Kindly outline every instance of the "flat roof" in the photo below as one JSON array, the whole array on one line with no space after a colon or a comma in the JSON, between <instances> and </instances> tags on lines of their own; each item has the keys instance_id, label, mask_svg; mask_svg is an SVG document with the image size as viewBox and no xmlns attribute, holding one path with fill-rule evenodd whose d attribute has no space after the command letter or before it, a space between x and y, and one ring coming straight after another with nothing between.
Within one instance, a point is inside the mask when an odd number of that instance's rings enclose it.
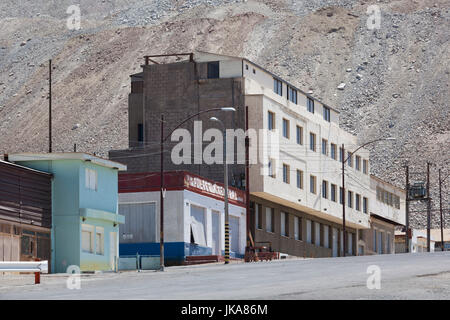
<instances>
[{"instance_id":1,"label":"flat roof","mask_svg":"<svg viewBox=\"0 0 450 320\"><path fill-rule=\"evenodd\" d=\"M127 166L121 163L107 159L106 159L86 153L72 152L56 152L54 153L22 153L12 154L8 155L10 161L16 162L23 161L45 161L68 160L74 160L89 161L98 165L110 168L117 169L120 171L125 171L127 168Z\"/></svg>"},{"instance_id":2,"label":"flat roof","mask_svg":"<svg viewBox=\"0 0 450 320\"><path fill-rule=\"evenodd\" d=\"M231 58L238 59L249 62L259 68L268 73L275 78L284 82L291 87L297 90L306 96L320 103L324 106L331 109L337 113L339 114L341 112L333 107L332 107L318 99L298 88L274 73L259 65L254 62L249 60L246 58L227 55L214 53L203 51L195 51L197 52L201 54L201 53L213 55L226 57Z\"/></svg>"}]
</instances>

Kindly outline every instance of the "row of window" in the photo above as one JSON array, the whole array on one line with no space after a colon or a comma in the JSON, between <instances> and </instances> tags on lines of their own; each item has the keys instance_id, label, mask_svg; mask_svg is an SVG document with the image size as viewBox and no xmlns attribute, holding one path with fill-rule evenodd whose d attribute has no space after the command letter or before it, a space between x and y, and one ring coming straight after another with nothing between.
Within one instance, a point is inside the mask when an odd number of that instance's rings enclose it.
<instances>
[{"instance_id":1,"label":"row of window","mask_svg":"<svg viewBox=\"0 0 450 320\"><path fill-rule=\"evenodd\" d=\"M376 188L377 200L397 209L400 209L400 200L399 196L398 196L379 187Z\"/></svg>"},{"instance_id":2,"label":"row of window","mask_svg":"<svg viewBox=\"0 0 450 320\"><path fill-rule=\"evenodd\" d=\"M285 212L280 212L280 234L285 237L291 238L327 248L332 248L332 227L328 225L313 221L297 216L293 216L293 234L290 234L290 214ZM265 219L266 223L265 228L265 232L275 233L275 208L265 207ZM254 209L255 215L255 228L262 230L263 228L262 222L263 218L263 208L261 204L251 203L251 207ZM352 253L352 244L354 234L348 232L349 243L348 250L351 255ZM305 235L303 228L305 222Z\"/></svg>"},{"instance_id":3,"label":"row of window","mask_svg":"<svg viewBox=\"0 0 450 320\"><path fill-rule=\"evenodd\" d=\"M364 197L359 194L352 191L348 190L347 198L348 196L347 205L350 208L355 208L355 210L364 212L364 213L368 214L368 198ZM337 185L324 180L322 182L322 198L328 199L334 202L337 202ZM304 189L304 171L297 169L296 172L296 182L297 188ZM283 179L284 183L290 184L290 166L283 163L282 169ZM317 195L317 177L313 175L310 175L310 192ZM273 168L273 160L269 160L269 174L272 178L276 178ZM340 186L340 204L343 204L343 190Z\"/></svg>"},{"instance_id":4,"label":"row of window","mask_svg":"<svg viewBox=\"0 0 450 320\"><path fill-rule=\"evenodd\" d=\"M287 89L287 99L292 102L296 104L298 104L298 102L297 97L298 93L296 89L288 85L286 85ZM281 80L274 78L273 77L274 83L274 91L277 95L283 96L283 84ZM329 107L323 106L323 119L328 122L332 121L331 120L331 110ZM307 110L312 113L316 112L315 111L314 101L311 97L307 97Z\"/></svg>"},{"instance_id":5,"label":"row of window","mask_svg":"<svg viewBox=\"0 0 450 320\"><path fill-rule=\"evenodd\" d=\"M347 152L347 162L348 166L352 167L354 166L357 171L361 171L361 169L364 174L368 174L368 159L363 159L358 155L354 156L351 152ZM333 143L328 144L328 140L322 138L322 154L330 157L335 160L337 160L337 145ZM283 118L282 121L282 134L284 138L290 139L290 120ZM303 145L303 127L296 125L296 141L298 145ZM317 150L317 141L316 134L310 131L310 139L309 143L310 147L310 150L316 152ZM268 111L268 130L275 130L275 115L272 111ZM342 162L344 161L344 155L343 148L339 146L339 161Z\"/></svg>"}]
</instances>

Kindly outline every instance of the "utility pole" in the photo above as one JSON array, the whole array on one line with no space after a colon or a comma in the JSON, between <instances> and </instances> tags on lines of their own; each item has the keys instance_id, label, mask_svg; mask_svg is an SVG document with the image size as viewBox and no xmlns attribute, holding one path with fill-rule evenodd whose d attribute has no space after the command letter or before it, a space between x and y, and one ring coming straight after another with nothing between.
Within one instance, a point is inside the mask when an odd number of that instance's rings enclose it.
<instances>
[{"instance_id":1,"label":"utility pole","mask_svg":"<svg viewBox=\"0 0 450 320\"><path fill-rule=\"evenodd\" d=\"M427 252L430 252L430 246L431 228L431 208L430 189L430 162L427 162Z\"/></svg>"},{"instance_id":2,"label":"utility pole","mask_svg":"<svg viewBox=\"0 0 450 320\"><path fill-rule=\"evenodd\" d=\"M249 142L250 144L248 133L249 126L248 121L248 106L245 107L246 116L245 120L246 122L245 126L246 130L245 145L245 154L246 160L245 158L246 169L245 167L246 175L246 180L245 178L246 183L245 188L246 186L246 233L247 237L246 248L246 253L250 246L250 235L251 231L250 224L250 194L249 171Z\"/></svg>"},{"instance_id":3,"label":"utility pole","mask_svg":"<svg viewBox=\"0 0 450 320\"><path fill-rule=\"evenodd\" d=\"M163 155L164 149L164 116L165 115L161 114L161 133L160 153L161 151L160 160L160 271L164 271L164 153Z\"/></svg>"},{"instance_id":4,"label":"utility pole","mask_svg":"<svg viewBox=\"0 0 450 320\"><path fill-rule=\"evenodd\" d=\"M52 81L52 77L51 79L52 73L52 61L50 58L49 63L49 120L48 118L49 124L49 153L52 153L52 87L51 89Z\"/></svg>"},{"instance_id":5,"label":"utility pole","mask_svg":"<svg viewBox=\"0 0 450 320\"><path fill-rule=\"evenodd\" d=\"M406 192L405 211L406 228L405 233L405 252L408 253L409 253L409 200L409 167L410 166L406 165Z\"/></svg>"},{"instance_id":6,"label":"utility pole","mask_svg":"<svg viewBox=\"0 0 450 320\"><path fill-rule=\"evenodd\" d=\"M342 144L342 212L343 218L342 216L343 222L343 255L345 258L347 249L346 234L345 211L345 151L344 144Z\"/></svg>"},{"instance_id":7,"label":"utility pole","mask_svg":"<svg viewBox=\"0 0 450 320\"><path fill-rule=\"evenodd\" d=\"M441 251L444 251L444 247L443 232L443 223L442 204L442 196L441 189L442 185L441 178L441 170L440 168L438 172L439 174L439 197L440 215L440 219L441 237Z\"/></svg>"}]
</instances>

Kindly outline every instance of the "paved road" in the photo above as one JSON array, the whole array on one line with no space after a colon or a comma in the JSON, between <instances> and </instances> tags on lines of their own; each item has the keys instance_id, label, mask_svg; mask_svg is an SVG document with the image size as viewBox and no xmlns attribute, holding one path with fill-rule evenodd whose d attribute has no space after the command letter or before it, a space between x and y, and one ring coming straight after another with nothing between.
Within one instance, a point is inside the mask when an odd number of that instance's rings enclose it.
<instances>
[{"instance_id":1,"label":"paved road","mask_svg":"<svg viewBox=\"0 0 450 320\"><path fill-rule=\"evenodd\" d=\"M226 265L219 264L183 267L169 267L164 273L151 271L143 272L128 272L91 275L82 277L80 290L70 290L66 288L66 275L52 275L44 276L41 285L32 285L32 278L22 278L20 285L16 278L0 277L0 299L450 299L450 252L406 254L335 258L286 260L245 264L241 263ZM369 290L366 283L369 276L366 269L371 265L378 265L381 271L381 288Z\"/></svg>"}]
</instances>

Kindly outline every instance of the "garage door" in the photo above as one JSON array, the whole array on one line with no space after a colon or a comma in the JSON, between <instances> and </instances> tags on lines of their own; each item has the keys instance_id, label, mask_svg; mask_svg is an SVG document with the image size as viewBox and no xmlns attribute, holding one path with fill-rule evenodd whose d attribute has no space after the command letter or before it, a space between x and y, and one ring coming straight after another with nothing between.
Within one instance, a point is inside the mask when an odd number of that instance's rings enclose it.
<instances>
[{"instance_id":1,"label":"garage door","mask_svg":"<svg viewBox=\"0 0 450 320\"><path fill-rule=\"evenodd\" d=\"M119 204L119 213L125 216L125 224L120 224L119 229L120 237L118 242L123 243L157 242L157 238L156 211L156 203L135 203L131 204Z\"/></svg>"}]
</instances>

